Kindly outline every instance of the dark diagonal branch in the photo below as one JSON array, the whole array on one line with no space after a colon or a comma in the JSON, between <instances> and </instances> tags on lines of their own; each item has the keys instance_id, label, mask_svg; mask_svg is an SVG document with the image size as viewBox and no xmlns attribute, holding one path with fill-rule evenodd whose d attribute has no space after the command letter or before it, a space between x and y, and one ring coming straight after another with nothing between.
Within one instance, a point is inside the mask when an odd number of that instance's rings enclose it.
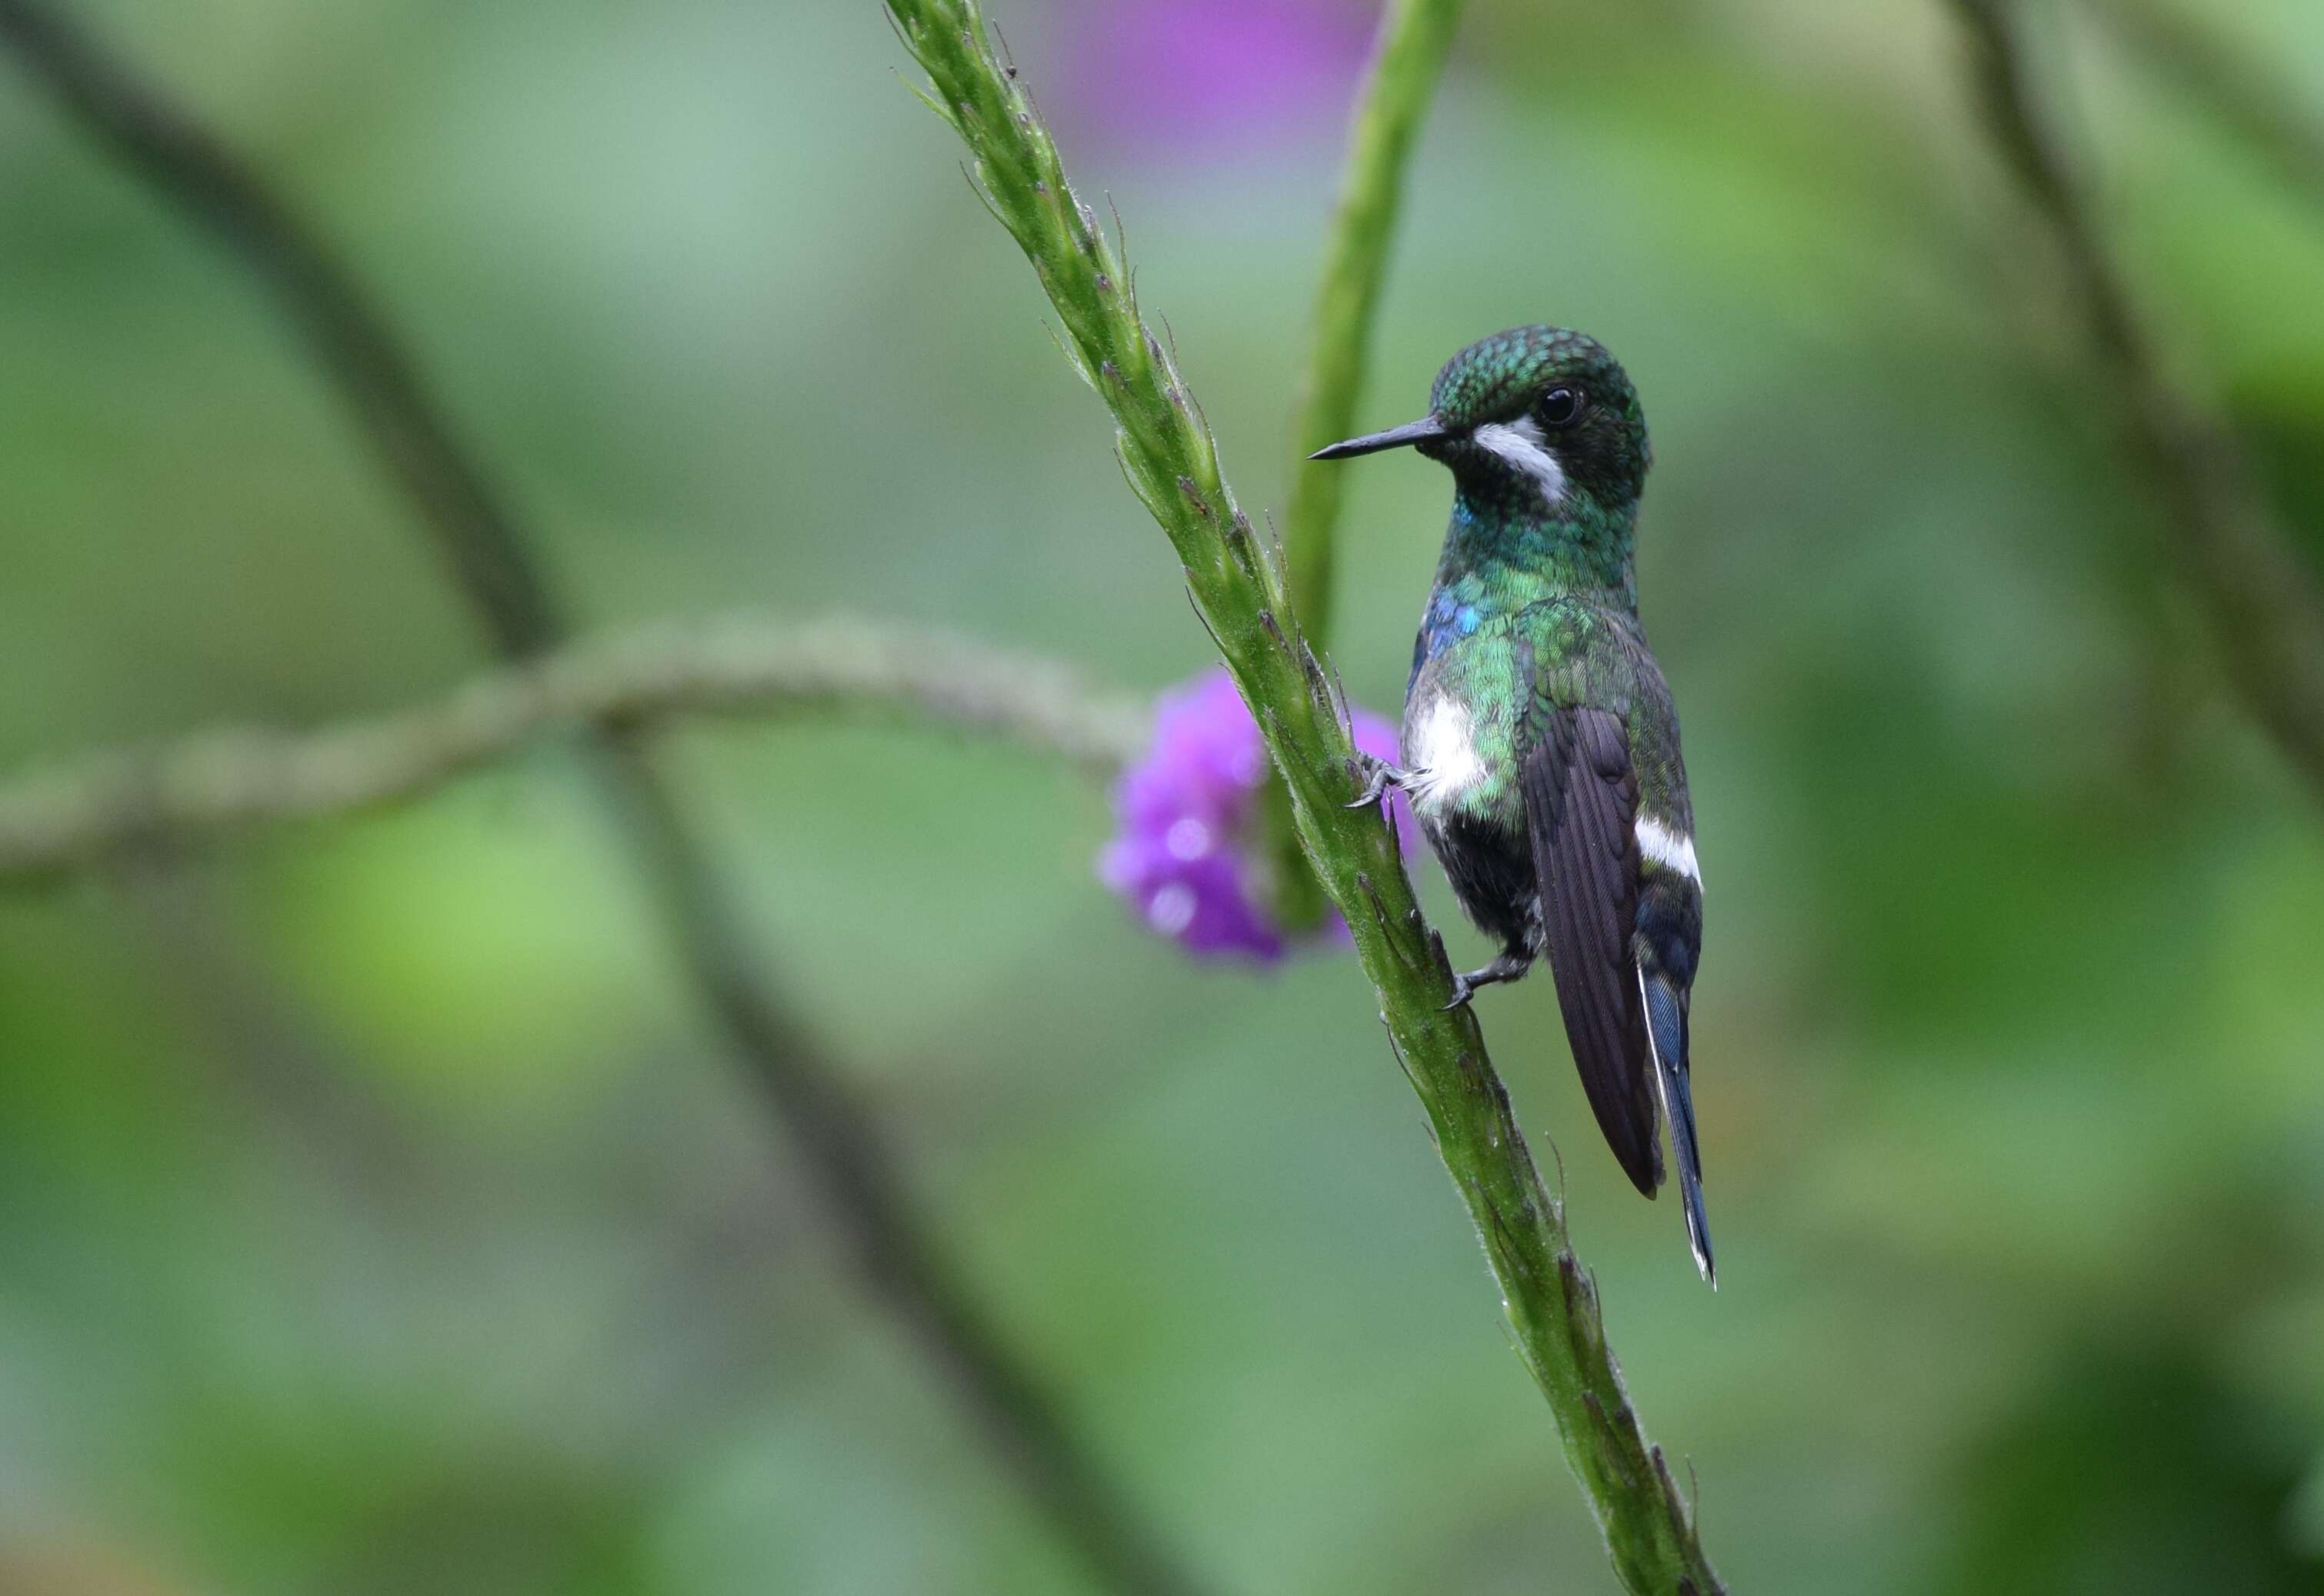
<instances>
[{"instance_id":1,"label":"dark diagonal branch","mask_svg":"<svg viewBox=\"0 0 2324 1596\"><path fill-rule=\"evenodd\" d=\"M2324 117L2281 77L2231 47L2220 34L2216 20L2168 0L2096 0L2089 9L2152 72L2174 85L2266 162L2281 181L2315 205L2324 204Z\"/></svg>"},{"instance_id":2,"label":"dark diagonal branch","mask_svg":"<svg viewBox=\"0 0 2324 1596\"><path fill-rule=\"evenodd\" d=\"M1093 1567L1120 1591L1158 1594L1192 1589L1171 1558L945 1260L880 1151L870 1117L770 990L716 870L643 749L617 724L601 722L587 757L688 978L783 1119L878 1297L903 1322L978 1420L982 1434ZM214 134L54 9L36 0L0 0L0 41L122 164L236 254L309 347L429 531L504 659L521 661L563 641L567 629L529 539L428 390L401 340L318 236Z\"/></svg>"},{"instance_id":3,"label":"dark diagonal branch","mask_svg":"<svg viewBox=\"0 0 2324 1596\"><path fill-rule=\"evenodd\" d=\"M71 19L37 0L0 0L0 40L97 141L164 200L224 244L266 289L350 407L360 432L420 512L420 517L505 653L514 655L547 645L562 633L557 610L521 535L391 329L324 242L204 125L115 59Z\"/></svg>"},{"instance_id":4,"label":"dark diagonal branch","mask_svg":"<svg viewBox=\"0 0 2324 1596\"><path fill-rule=\"evenodd\" d=\"M2044 124L2038 94L2002 0L1953 0L1967 36L1988 135L2057 237L2099 368L2098 388L2131 457L2170 523L2184 570L2207 615L2230 678L2251 712L2320 795L2324 795L2324 597L2258 487L2236 438L2215 415L2180 390L2167 375L2103 244L2083 192Z\"/></svg>"}]
</instances>

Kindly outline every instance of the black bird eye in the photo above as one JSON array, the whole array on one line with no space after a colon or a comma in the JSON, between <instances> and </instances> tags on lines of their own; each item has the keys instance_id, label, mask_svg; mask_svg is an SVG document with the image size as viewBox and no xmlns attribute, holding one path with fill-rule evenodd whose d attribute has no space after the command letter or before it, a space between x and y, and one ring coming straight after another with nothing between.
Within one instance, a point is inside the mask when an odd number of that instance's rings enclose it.
<instances>
[{"instance_id":1,"label":"black bird eye","mask_svg":"<svg viewBox=\"0 0 2324 1596\"><path fill-rule=\"evenodd\" d=\"M1584 406L1584 396L1580 389L1561 386L1550 390L1544 394L1536 408L1536 416L1545 427L1560 429L1572 426L1579 418Z\"/></svg>"}]
</instances>

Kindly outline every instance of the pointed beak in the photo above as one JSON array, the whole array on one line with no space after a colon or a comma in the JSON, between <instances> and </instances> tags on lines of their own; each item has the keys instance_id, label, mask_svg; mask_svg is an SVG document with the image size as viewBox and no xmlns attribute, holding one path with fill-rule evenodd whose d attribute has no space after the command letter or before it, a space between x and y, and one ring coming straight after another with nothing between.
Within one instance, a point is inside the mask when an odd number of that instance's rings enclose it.
<instances>
[{"instance_id":1,"label":"pointed beak","mask_svg":"<svg viewBox=\"0 0 2324 1596\"><path fill-rule=\"evenodd\" d=\"M1315 452L1309 458L1319 461L1344 459L1392 448L1413 446L1450 437L1452 432L1435 417L1432 415L1410 424L1333 444Z\"/></svg>"}]
</instances>

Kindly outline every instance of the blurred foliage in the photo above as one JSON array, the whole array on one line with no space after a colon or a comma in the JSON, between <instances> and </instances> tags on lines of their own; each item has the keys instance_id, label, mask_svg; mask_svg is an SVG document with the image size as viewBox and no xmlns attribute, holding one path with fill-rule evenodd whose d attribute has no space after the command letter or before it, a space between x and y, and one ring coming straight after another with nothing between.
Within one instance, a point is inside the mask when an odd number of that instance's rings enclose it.
<instances>
[{"instance_id":1,"label":"blurred foliage","mask_svg":"<svg viewBox=\"0 0 2324 1596\"><path fill-rule=\"evenodd\" d=\"M1481 1011L1530 1125L1563 1136L1575 1224L1647 1421L1700 1473L1706 1542L1738 1590L1847 1592L2324 1590L2324 835L2314 806L2223 695L2148 515L2097 428L2039 236L1969 126L1939 9L1679 0L1618 8L1479 0L1417 163L1366 420L1404 420L1445 352L1500 325L1550 318L1600 335L1638 379L1659 444L1641 552L1646 617L1683 707L1711 893L1697 1077L1724 1285L1702 1293L1668 1205L1637 1203L1591 1134L1545 982L1489 995ZM390 817L284 832L181 871L0 900L0 1589L76 1592L1068 1592L1080 1580L819 1241L815 1209L677 989L571 769L550 754ZM577 608L602 621L755 604L920 616L1154 687L1189 673L1205 645L1006 244L975 208L873 5L88 0L92 18L185 91L331 227L412 333L470 430L548 527ZM1348 964L1319 957L1271 979L1194 969L1137 930L1091 877L1104 805L1070 771L903 733L774 727L687 733L678 748L810 1020L872 1093L949 1241L1194 1562L1231 1591L1594 1590L1606 1576L1537 1402L1496 1334L1480 1266ZM438 690L482 659L461 610L296 351L230 266L75 137L0 63L0 765L226 717L303 722ZM1290 396L1364 11L1280 0L1273 45L1155 58L1101 5L1023 0L1000 20L1081 173L1110 189L1246 496L1279 504ZM2134 281L2253 430L2324 565L2324 217L2188 99L2052 11L2040 36ZM1335 654L1357 697L1392 707L1444 512L1443 482L1419 465L1370 473L1346 526ZM2294 0L2205 8L2298 100L2324 95L2324 14Z\"/></svg>"}]
</instances>

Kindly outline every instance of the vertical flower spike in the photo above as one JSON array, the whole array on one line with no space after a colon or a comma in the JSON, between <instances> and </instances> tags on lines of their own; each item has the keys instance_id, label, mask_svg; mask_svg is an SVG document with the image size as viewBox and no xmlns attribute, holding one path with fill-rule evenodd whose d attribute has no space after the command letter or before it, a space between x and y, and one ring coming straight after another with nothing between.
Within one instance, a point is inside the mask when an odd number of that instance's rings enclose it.
<instances>
[{"instance_id":1,"label":"vertical flower spike","mask_svg":"<svg viewBox=\"0 0 2324 1596\"><path fill-rule=\"evenodd\" d=\"M1125 769L1113 791L1118 829L1097 862L1100 878L1159 934L1176 939L1194 954L1272 964L1283 958L1292 939L1275 915L1269 893L1271 863L1263 845L1259 807L1269 766L1261 734L1231 678L1221 667L1157 697L1152 739L1144 756ZM1380 716L1357 709L1352 715L1356 744L1375 758L1393 759L1397 749L1396 729ZM1409 852L1414 835L1400 795L1391 795L1401 844ZM1344 928L1335 917L1307 936L1344 940Z\"/></svg>"}]
</instances>

